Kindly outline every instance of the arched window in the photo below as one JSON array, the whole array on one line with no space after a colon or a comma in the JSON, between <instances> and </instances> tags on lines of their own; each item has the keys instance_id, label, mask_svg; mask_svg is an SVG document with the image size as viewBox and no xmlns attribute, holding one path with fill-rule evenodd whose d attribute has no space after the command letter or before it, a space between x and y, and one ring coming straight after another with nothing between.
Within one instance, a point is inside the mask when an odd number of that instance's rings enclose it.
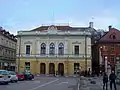
<instances>
[{"instance_id":1,"label":"arched window","mask_svg":"<svg viewBox=\"0 0 120 90\"><path fill-rule=\"evenodd\" d=\"M61 42L58 46L58 54L60 55L64 55L64 44L62 43Z\"/></svg>"},{"instance_id":2,"label":"arched window","mask_svg":"<svg viewBox=\"0 0 120 90\"><path fill-rule=\"evenodd\" d=\"M51 43L49 47L49 54L51 55L55 55L55 44L53 43Z\"/></svg>"},{"instance_id":3,"label":"arched window","mask_svg":"<svg viewBox=\"0 0 120 90\"><path fill-rule=\"evenodd\" d=\"M44 55L46 54L46 45L47 44L43 43L41 45L41 54Z\"/></svg>"}]
</instances>

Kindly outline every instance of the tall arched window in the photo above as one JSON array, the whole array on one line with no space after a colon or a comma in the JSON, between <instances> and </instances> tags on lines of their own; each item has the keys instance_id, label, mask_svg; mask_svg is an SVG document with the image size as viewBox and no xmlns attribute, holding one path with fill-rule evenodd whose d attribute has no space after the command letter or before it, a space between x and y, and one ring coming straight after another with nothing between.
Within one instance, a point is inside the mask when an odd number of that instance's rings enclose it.
<instances>
[{"instance_id":1,"label":"tall arched window","mask_svg":"<svg viewBox=\"0 0 120 90\"><path fill-rule=\"evenodd\" d=\"M55 55L55 44L53 43L51 43L49 47L49 54L51 55Z\"/></svg>"},{"instance_id":2,"label":"tall arched window","mask_svg":"<svg viewBox=\"0 0 120 90\"><path fill-rule=\"evenodd\" d=\"M61 42L58 46L58 54L60 55L64 55L64 44L62 43Z\"/></svg>"},{"instance_id":3,"label":"tall arched window","mask_svg":"<svg viewBox=\"0 0 120 90\"><path fill-rule=\"evenodd\" d=\"M41 45L41 54L44 55L46 54L46 45L47 44L43 43Z\"/></svg>"}]
</instances>

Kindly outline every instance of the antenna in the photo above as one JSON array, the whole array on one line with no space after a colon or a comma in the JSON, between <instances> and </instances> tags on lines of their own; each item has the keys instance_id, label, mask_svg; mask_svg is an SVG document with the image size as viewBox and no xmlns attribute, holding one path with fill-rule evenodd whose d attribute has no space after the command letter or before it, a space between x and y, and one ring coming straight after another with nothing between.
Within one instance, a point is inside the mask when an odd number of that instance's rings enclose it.
<instances>
[{"instance_id":1,"label":"antenna","mask_svg":"<svg viewBox=\"0 0 120 90\"><path fill-rule=\"evenodd\" d=\"M93 23L95 18L93 17L92 17L91 20Z\"/></svg>"},{"instance_id":2,"label":"antenna","mask_svg":"<svg viewBox=\"0 0 120 90\"><path fill-rule=\"evenodd\" d=\"M53 11L52 18L52 25L54 25L54 13Z\"/></svg>"}]
</instances>

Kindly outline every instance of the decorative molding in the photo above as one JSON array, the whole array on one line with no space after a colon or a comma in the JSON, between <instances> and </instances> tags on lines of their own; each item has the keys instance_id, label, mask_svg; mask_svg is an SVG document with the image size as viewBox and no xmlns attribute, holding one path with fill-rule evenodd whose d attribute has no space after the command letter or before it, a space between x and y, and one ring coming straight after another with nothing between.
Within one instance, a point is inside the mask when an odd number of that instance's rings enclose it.
<instances>
[{"instance_id":1,"label":"decorative molding","mask_svg":"<svg viewBox=\"0 0 120 90\"><path fill-rule=\"evenodd\" d=\"M57 30L57 27L54 25L52 25L48 27L48 30Z\"/></svg>"},{"instance_id":2,"label":"decorative molding","mask_svg":"<svg viewBox=\"0 0 120 90\"><path fill-rule=\"evenodd\" d=\"M76 42L72 42L72 44L81 44L81 42L75 41Z\"/></svg>"},{"instance_id":3,"label":"decorative molding","mask_svg":"<svg viewBox=\"0 0 120 90\"><path fill-rule=\"evenodd\" d=\"M32 44L32 42L30 41L26 41L28 42L24 42L24 44Z\"/></svg>"}]
</instances>

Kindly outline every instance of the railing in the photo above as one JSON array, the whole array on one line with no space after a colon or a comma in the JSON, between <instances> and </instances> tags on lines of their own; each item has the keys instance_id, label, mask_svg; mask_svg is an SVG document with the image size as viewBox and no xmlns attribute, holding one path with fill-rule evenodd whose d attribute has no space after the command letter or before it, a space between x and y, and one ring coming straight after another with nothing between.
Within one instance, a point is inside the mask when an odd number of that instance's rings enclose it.
<instances>
[{"instance_id":1,"label":"railing","mask_svg":"<svg viewBox=\"0 0 120 90\"><path fill-rule=\"evenodd\" d=\"M53 55L47 54L43 55L39 54L29 54L31 55L24 54L15 55L19 58L19 57L23 58L21 57L26 58L31 58L29 57L34 58L49 58L47 57L51 58L91 58L91 54L87 54L87 57L84 56L86 55L82 54L76 55L72 54L68 54L60 55L57 54Z\"/></svg>"},{"instance_id":2,"label":"railing","mask_svg":"<svg viewBox=\"0 0 120 90\"><path fill-rule=\"evenodd\" d=\"M63 35L67 34L72 35L91 35L91 33L90 32L78 31L70 32L72 31L60 32L57 31L51 32L48 30L48 32L42 31L30 31L32 32L28 31L20 31L18 32L18 36L21 35L43 35L52 34ZM61 29L61 31L62 31L62 30Z\"/></svg>"},{"instance_id":3,"label":"railing","mask_svg":"<svg viewBox=\"0 0 120 90\"><path fill-rule=\"evenodd\" d=\"M0 55L0 58L3 59L15 60L16 58L16 56L6 55Z\"/></svg>"}]
</instances>

